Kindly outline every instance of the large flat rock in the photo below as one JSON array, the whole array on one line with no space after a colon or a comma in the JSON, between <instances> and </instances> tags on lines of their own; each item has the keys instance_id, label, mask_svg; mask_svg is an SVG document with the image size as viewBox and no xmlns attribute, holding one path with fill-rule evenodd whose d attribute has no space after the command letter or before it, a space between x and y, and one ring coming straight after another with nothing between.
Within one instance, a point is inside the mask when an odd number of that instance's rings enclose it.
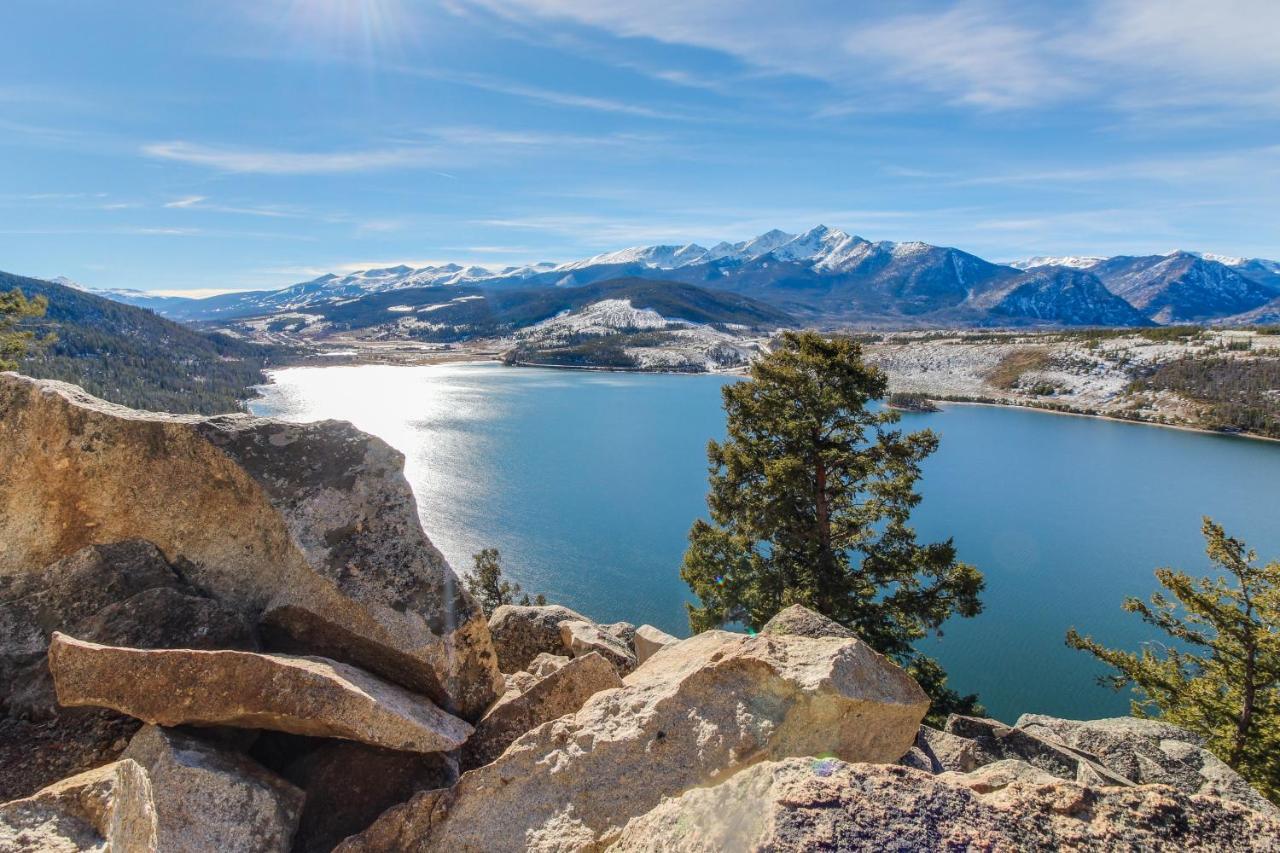
<instances>
[{"instance_id":1,"label":"large flat rock","mask_svg":"<svg viewBox=\"0 0 1280 853\"><path fill-rule=\"evenodd\" d=\"M470 725L438 708L429 700L346 664L322 658L273 655L234 651L152 650L105 646L55 634L48 654L59 701L65 705L106 707L156 725L228 726L275 730L318 737L336 737L393 749L416 752L450 751L461 746L472 732Z\"/></svg>"},{"instance_id":2,"label":"large flat rock","mask_svg":"<svg viewBox=\"0 0 1280 853\"><path fill-rule=\"evenodd\" d=\"M0 805L0 851L7 853L82 853L87 850L109 853L158 853L157 822L148 775L136 762L126 759L84 772L51 785L28 797Z\"/></svg>"},{"instance_id":3,"label":"large flat rock","mask_svg":"<svg viewBox=\"0 0 1280 853\"><path fill-rule=\"evenodd\" d=\"M603 848L628 820L693 787L711 784L754 762L798 755L834 754L851 761L894 762L909 749L928 706L928 697L901 669L856 639L757 636L710 631L672 645L626 678L623 688L596 693L577 713L540 725L511 744L496 761L467 773L449 791L427 792L388 812L366 832L347 841L343 851L421 850L438 851L593 850Z\"/></svg>"},{"instance_id":4,"label":"large flat rock","mask_svg":"<svg viewBox=\"0 0 1280 853\"><path fill-rule=\"evenodd\" d=\"M937 777L905 768L846 763L835 759L795 758L758 764L715 786L691 790L630 821L611 850L617 853L753 851L800 853L817 850L844 851L1088 851L1092 850L1275 851L1280 845L1280 821L1225 801L1188 795L1162 786L1093 789L1064 781L1025 765L1035 779L1015 780L994 790L970 788L961 773Z\"/></svg>"},{"instance_id":5,"label":"large flat rock","mask_svg":"<svg viewBox=\"0 0 1280 853\"><path fill-rule=\"evenodd\" d=\"M342 421L296 424L239 414L207 418L139 412L104 402L71 385L0 373L0 576L30 574L89 545L139 538L153 542L171 563L181 560L190 581L224 603L273 625L282 643L291 638L307 650L356 664L430 696L438 705L467 718L477 718L498 695L497 665L483 614L421 529L413 494L404 478L402 454Z\"/></svg>"}]
</instances>

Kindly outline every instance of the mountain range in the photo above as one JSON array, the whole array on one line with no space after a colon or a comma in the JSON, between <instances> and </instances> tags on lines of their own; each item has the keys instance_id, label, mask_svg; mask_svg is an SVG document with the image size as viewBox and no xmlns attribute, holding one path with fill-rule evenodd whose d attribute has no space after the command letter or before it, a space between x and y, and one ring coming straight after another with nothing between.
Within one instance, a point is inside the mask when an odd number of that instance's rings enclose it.
<instances>
[{"instance_id":1,"label":"mountain range","mask_svg":"<svg viewBox=\"0 0 1280 853\"><path fill-rule=\"evenodd\" d=\"M187 322L221 322L329 309L367 300L369 308L383 303L380 294L405 292L395 303L418 309L409 296L440 301L433 288L477 288L481 296L505 290L567 289L618 279L660 280L740 295L770 306L803 323L815 325L925 326L1135 326L1179 323L1270 322L1280 315L1280 262L1185 252L1146 256L1038 258L998 264L958 249L919 242L872 241L821 225L797 235L775 230L735 243L638 246L561 264L545 263L498 269L452 264L414 268L406 265L326 275L281 289L231 293L202 299L156 296L138 291L109 291L102 295Z\"/></svg>"}]
</instances>

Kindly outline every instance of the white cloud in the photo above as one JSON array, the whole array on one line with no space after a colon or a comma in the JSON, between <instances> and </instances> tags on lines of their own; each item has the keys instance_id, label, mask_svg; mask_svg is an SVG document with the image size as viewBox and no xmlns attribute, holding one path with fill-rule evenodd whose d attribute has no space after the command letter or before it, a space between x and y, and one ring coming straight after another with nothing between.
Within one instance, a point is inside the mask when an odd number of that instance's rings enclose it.
<instances>
[{"instance_id":1,"label":"white cloud","mask_svg":"<svg viewBox=\"0 0 1280 853\"><path fill-rule=\"evenodd\" d=\"M193 195L173 200L164 204L164 208L187 208L195 206L206 200L207 196Z\"/></svg>"},{"instance_id":2,"label":"white cloud","mask_svg":"<svg viewBox=\"0 0 1280 853\"><path fill-rule=\"evenodd\" d=\"M1072 102L1090 102L1128 113L1207 110L1280 112L1280 4L1274 0L1095 0L1084 3L1017 4L1006 0L947 0L899 13L897 4L860 4L822 0L797 0L784 10L765 0L650 0L642 5L624 0L459 0L527 26L555 31L567 24L589 27L625 39L639 38L716 51L749 67L823 80L843 97L817 114L831 116L891 105L908 109L928 97L982 110L1012 110ZM680 68L666 72L678 80Z\"/></svg>"},{"instance_id":3,"label":"white cloud","mask_svg":"<svg viewBox=\"0 0 1280 853\"><path fill-rule=\"evenodd\" d=\"M354 151L321 153L223 147L180 141L146 144L141 150L149 157L209 167L228 172L288 175L345 173L427 165L441 158L438 151L425 147L400 147Z\"/></svg>"}]
</instances>

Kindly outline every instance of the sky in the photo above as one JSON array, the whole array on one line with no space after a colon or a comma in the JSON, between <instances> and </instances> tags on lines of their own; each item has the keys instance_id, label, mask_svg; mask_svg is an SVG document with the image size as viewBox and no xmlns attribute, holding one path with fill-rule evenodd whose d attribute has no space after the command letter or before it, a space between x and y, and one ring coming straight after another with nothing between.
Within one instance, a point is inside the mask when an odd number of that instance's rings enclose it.
<instances>
[{"instance_id":1,"label":"sky","mask_svg":"<svg viewBox=\"0 0 1280 853\"><path fill-rule=\"evenodd\" d=\"M875 240L918 240L954 246L1000 262L1033 255L1159 253L1178 248L1280 258L1280 2L1265 0L1105 0L1101 2L858 2L854 0L224 0L212 1L4 0L0 22L0 270L40 277L67 276L92 287L125 287L190 294L280 287L321 274L397 264L563 262L635 244L737 241L773 228L799 232L821 222Z\"/></svg>"}]
</instances>

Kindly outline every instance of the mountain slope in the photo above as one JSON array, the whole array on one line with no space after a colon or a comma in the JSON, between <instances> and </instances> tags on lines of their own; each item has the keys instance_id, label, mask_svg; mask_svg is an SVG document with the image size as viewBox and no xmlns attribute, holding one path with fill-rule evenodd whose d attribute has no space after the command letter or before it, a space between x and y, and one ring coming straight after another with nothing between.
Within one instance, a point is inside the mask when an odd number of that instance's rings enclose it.
<instances>
[{"instance_id":1,"label":"mountain slope","mask_svg":"<svg viewBox=\"0 0 1280 853\"><path fill-rule=\"evenodd\" d=\"M1013 280L1000 288L992 288L973 301L976 308L986 308L989 323L998 324L1007 321L1061 325L1108 326L1145 326L1154 324L1125 300L1110 292L1096 276L1087 271L1076 268L1051 266L1033 268L1028 274Z\"/></svg>"},{"instance_id":2,"label":"mountain slope","mask_svg":"<svg viewBox=\"0 0 1280 853\"><path fill-rule=\"evenodd\" d=\"M93 394L130 407L164 411L213 414L241 409L240 401L251 396L251 387L264 381L262 370L280 352L217 334L196 331L141 309L52 282L0 273L0 290L20 289L29 297L43 296L49 301L46 317L23 324L42 333L56 333L58 341L23 360L20 371L33 377L61 379L80 385Z\"/></svg>"},{"instance_id":3,"label":"mountain slope","mask_svg":"<svg viewBox=\"0 0 1280 853\"><path fill-rule=\"evenodd\" d=\"M437 341L452 341L505 334L606 301L624 301L633 309L653 312L664 319L702 325L716 324L768 329L795 322L787 312L746 297L668 281L628 278L569 288L483 288L471 285L438 285L370 294L354 299L309 307L302 311L241 322L250 329L296 331L314 336L351 332Z\"/></svg>"},{"instance_id":4,"label":"mountain slope","mask_svg":"<svg viewBox=\"0 0 1280 853\"><path fill-rule=\"evenodd\" d=\"M1147 317L1160 323L1196 322L1247 312L1268 302L1273 294L1265 287L1224 264L1185 252L1176 252L1165 256L1115 257L1090 267L1089 271L1098 276L1110 290L1130 303Z\"/></svg>"}]
</instances>

